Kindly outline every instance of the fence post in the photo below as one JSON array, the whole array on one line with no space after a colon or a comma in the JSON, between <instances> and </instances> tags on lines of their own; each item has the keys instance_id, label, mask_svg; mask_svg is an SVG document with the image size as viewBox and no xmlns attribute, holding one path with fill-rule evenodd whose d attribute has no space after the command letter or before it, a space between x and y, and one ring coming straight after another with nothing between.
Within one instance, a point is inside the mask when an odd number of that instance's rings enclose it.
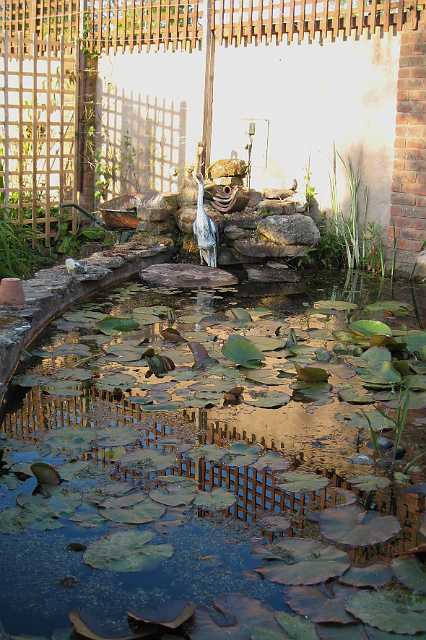
<instances>
[{"instance_id":1,"label":"fence post","mask_svg":"<svg viewBox=\"0 0 426 640\"><path fill-rule=\"evenodd\" d=\"M212 18L214 10L214 5L211 0L203 0L202 33L202 43L204 74L203 115L202 146L202 153L200 170L204 175L210 163L212 131L213 107L214 81L215 41L215 35L212 26Z\"/></svg>"},{"instance_id":2,"label":"fence post","mask_svg":"<svg viewBox=\"0 0 426 640\"><path fill-rule=\"evenodd\" d=\"M78 145L78 161L77 182L80 195L79 202L82 207L90 211L94 210L95 171L96 117L97 72L98 66L96 56L80 50L77 54L80 58L78 79L79 111L76 121L76 141Z\"/></svg>"}]
</instances>

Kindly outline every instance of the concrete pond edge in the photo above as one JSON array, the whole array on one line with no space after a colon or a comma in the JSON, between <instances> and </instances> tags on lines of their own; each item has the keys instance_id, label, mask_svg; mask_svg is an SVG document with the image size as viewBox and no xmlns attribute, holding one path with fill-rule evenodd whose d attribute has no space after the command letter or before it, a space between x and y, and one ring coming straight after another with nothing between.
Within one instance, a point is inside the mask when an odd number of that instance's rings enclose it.
<instances>
[{"instance_id":1,"label":"concrete pond edge","mask_svg":"<svg viewBox=\"0 0 426 640\"><path fill-rule=\"evenodd\" d=\"M23 282L26 303L24 308L18 309L3 305L0 306L0 409L3 403L9 382L20 363L23 352L45 331L52 321L70 307L89 298L103 290L110 289L139 274L140 270L149 266L169 261L175 253L174 247L162 242L149 247L135 247L134 243L121 244L112 249L92 254L89 258L80 261L86 266L85 273L69 275L64 265L60 265L38 271L32 278Z\"/></svg>"}]
</instances>

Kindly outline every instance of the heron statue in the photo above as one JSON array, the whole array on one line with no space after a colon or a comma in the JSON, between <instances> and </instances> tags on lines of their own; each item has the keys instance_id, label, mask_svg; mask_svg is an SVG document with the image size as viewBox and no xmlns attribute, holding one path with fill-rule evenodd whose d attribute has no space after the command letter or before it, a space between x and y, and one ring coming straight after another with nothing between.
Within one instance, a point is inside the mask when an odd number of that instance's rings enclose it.
<instances>
[{"instance_id":1,"label":"heron statue","mask_svg":"<svg viewBox=\"0 0 426 640\"><path fill-rule=\"evenodd\" d=\"M198 186L197 209L196 218L193 224L193 234L197 241L200 254L201 266L205 262L210 267L217 268L217 256L218 230L216 224L207 214L204 208L203 202L204 196L204 180L202 174L196 174L196 179Z\"/></svg>"}]
</instances>

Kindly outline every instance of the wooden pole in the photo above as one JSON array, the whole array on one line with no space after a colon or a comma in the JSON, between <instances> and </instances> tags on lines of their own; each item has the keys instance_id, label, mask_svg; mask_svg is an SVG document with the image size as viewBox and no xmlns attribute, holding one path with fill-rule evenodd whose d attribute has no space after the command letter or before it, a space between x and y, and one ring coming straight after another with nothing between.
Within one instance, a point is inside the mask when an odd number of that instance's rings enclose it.
<instances>
[{"instance_id":1,"label":"wooden pole","mask_svg":"<svg viewBox=\"0 0 426 640\"><path fill-rule=\"evenodd\" d=\"M212 27L212 13L214 10L214 5L213 0L203 0L202 31L202 44L204 71L203 115L202 148L201 164L200 169L204 176L210 163L212 130L213 108L214 72L215 48L215 36Z\"/></svg>"}]
</instances>

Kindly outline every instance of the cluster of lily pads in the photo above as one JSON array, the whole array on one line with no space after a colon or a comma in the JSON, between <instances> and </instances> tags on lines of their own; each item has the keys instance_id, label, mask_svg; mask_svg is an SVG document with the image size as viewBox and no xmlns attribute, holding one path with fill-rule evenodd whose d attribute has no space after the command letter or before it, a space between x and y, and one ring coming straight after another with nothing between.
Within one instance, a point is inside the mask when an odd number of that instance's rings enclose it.
<instances>
[{"instance_id":1,"label":"cluster of lily pads","mask_svg":"<svg viewBox=\"0 0 426 640\"><path fill-rule=\"evenodd\" d=\"M401 524L395 516L364 509L358 504L356 492L371 495L388 487L392 478L370 473L349 476L354 492L330 487L328 477L294 466L291 457L244 442L232 442L224 446L184 441L174 434L159 441L157 448L142 446L141 430L136 426L101 428L76 427L37 432L38 446L6 438L0 441L0 485L18 491L15 504L0 511L0 534L15 535L30 530L45 531L67 526L102 528L102 535L82 549L82 561L95 570L115 572L153 571L175 555L172 536L158 545L158 533L167 522L180 527L197 512L228 513L240 498L240 486L203 490L195 479L178 475L177 459L247 469L253 474L268 471L278 492L308 498L305 515L315 539L299 530L295 513L257 512L256 527L270 537L267 544L259 535L253 546L256 576L282 586L287 612L273 610L257 600L237 594L218 599L211 608L176 601L159 611L130 612L122 637L153 638L179 637L200 640L215 638L274 640L290 638L297 640L346 638L368 640L408 637L426 638L426 574L422 539L426 537L426 517L422 515L418 531L420 546L390 562L378 561L364 567L352 566L350 551L380 545L401 535ZM91 303L64 315L57 325L52 348L35 351L42 364L14 379L23 387L40 387L47 397L69 398L84 395L88 387L121 394L145 413L174 411L189 407L226 407L227 396L256 410L282 408L294 399L321 404L338 400L350 412L339 415L342 423L360 430L373 440L384 431L394 432L393 454L399 444L408 411L426 408L426 332L394 327L396 318L411 312L407 305L390 301L373 304L360 311L354 303L327 300L317 302L305 313L306 327L295 327L266 308L229 307L226 311L182 313L164 304L133 308L130 315L110 315L102 304ZM137 474L141 479L137 486L113 479L90 458L91 451L108 448L111 467ZM77 612L70 612L70 620L76 635L97 640L108 637ZM411 489L424 494L424 485L410 486L413 467L395 478ZM317 494L338 497L323 511L314 510ZM29 451L35 450L32 462L14 462L13 452ZM34 475L38 482L35 494L25 492L25 482ZM54 465L41 461L48 456L62 456L62 462ZM127 292L130 297L139 289L134 285ZM401 391L406 411L401 415Z\"/></svg>"}]
</instances>

